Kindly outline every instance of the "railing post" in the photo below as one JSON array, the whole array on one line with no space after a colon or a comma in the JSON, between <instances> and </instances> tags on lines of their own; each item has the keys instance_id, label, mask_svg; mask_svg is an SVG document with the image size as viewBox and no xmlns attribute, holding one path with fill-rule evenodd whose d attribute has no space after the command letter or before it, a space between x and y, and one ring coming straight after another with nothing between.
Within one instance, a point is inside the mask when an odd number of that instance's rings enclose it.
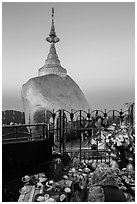
<instances>
[{"instance_id":1,"label":"railing post","mask_svg":"<svg viewBox=\"0 0 137 204\"><path fill-rule=\"evenodd\" d=\"M23 124L22 120L23 122L23 115L21 111L21 124Z\"/></svg>"},{"instance_id":2,"label":"railing post","mask_svg":"<svg viewBox=\"0 0 137 204\"><path fill-rule=\"evenodd\" d=\"M130 120L131 126L134 126L134 113L133 115L134 111L133 108L134 110L134 104L131 104L130 110L131 108L130 115Z\"/></svg>"},{"instance_id":3,"label":"railing post","mask_svg":"<svg viewBox=\"0 0 137 204\"><path fill-rule=\"evenodd\" d=\"M31 121L30 116L30 112L29 115L29 125L30 123L30 119Z\"/></svg>"},{"instance_id":4,"label":"railing post","mask_svg":"<svg viewBox=\"0 0 137 204\"><path fill-rule=\"evenodd\" d=\"M130 110L128 108L128 115L126 123L127 124L125 125L130 124Z\"/></svg>"},{"instance_id":5,"label":"railing post","mask_svg":"<svg viewBox=\"0 0 137 204\"><path fill-rule=\"evenodd\" d=\"M15 125L15 113L13 109L13 122Z\"/></svg>"},{"instance_id":6,"label":"railing post","mask_svg":"<svg viewBox=\"0 0 137 204\"><path fill-rule=\"evenodd\" d=\"M61 142L62 138L62 110L60 110L60 134L59 135L60 139L59 144L60 152L61 154L61 144L62 140Z\"/></svg>"},{"instance_id":7,"label":"railing post","mask_svg":"<svg viewBox=\"0 0 137 204\"><path fill-rule=\"evenodd\" d=\"M49 139L49 134L50 128L48 123L47 126L47 135Z\"/></svg>"},{"instance_id":8,"label":"railing post","mask_svg":"<svg viewBox=\"0 0 137 204\"><path fill-rule=\"evenodd\" d=\"M31 127L29 126L30 134L29 139L30 141L32 138L31 131ZM29 125L30 125L30 112L29 114ZM26 127L27 127L27 126L26 125Z\"/></svg>"},{"instance_id":9,"label":"railing post","mask_svg":"<svg viewBox=\"0 0 137 204\"><path fill-rule=\"evenodd\" d=\"M71 123L71 149L72 151L73 143L73 130L72 132L73 124L73 120L74 114L73 113L73 109L71 109L70 117Z\"/></svg>"},{"instance_id":10,"label":"railing post","mask_svg":"<svg viewBox=\"0 0 137 204\"><path fill-rule=\"evenodd\" d=\"M17 137L17 126L15 127L16 131L16 139Z\"/></svg>"},{"instance_id":11,"label":"railing post","mask_svg":"<svg viewBox=\"0 0 137 204\"><path fill-rule=\"evenodd\" d=\"M55 117L54 108L53 110L52 116L53 120L53 139L52 137L53 141L53 149L54 151L55 140L56 142L55 137L55 131L54 133L55 125Z\"/></svg>"},{"instance_id":12,"label":"railing post","mask_svg":"<svg viewBox=\"0 0 137 204\"><path fill-rule=\"evenodd\" d=\"M45 134L47 139L48 137L48 133L47 124L45 128L46 129Z\"/></svg>"},{"instance_id":13,"label":"railing post","mask_svg":"<svg viewBox=\"0 0 137 204\"><path fill-rule=\"evenodd\" d=\"M80 135L80 162L81 160L81 109L80 112L80 130L79 135L80 133L79 137Z\"/></svg>"},{"instance_id":14,"label":"railing post","mask_svg":"<svg viewBox=\"0 0 137 204\"><path fill-rule=\"evenodd\" d=\"M97 163L98 161L98 135L97 137Z\"/></svg>"},{"instance_id":15,"label":"railing post","mask_svg":"<svg viewBox=\"0 0 137 204\"><path fill-rule=\"evenodd\" d=\"M30 127L30 141L32 138L32 132Z\"/></svg>"},{"instance_id":16,"label":"railing post","mask_svg":"<svg viewBox=\"0 0 137 204\"><path fill-rule=\"evenodd\" d=\"M62 141L63 147L63 155L65 151L65 137L64 133L65 123L65 117L64 110L62 110L62 135L63 143Z\"/></svg>"},{"instance_id":17,"label":"railing post","mask_svg":"<svg viewBox=\"0 0 137 204\"><path fill-rule=\"evenodd\" d=\"M114 109L113 111L113 122L116 122L114 120L115 116Z\"/></svg>"},{"instance_id":18,"label":"railing post","mask_svg":"<svg viewBox=\"0 0 137 204\"><path fill-rule=\"evenodd\" d=\"M123 119L123 112L121 108L120 115L120 125L122 125Z\"/></svg>"},{"instance_id":19,"label":"railing post","mask_svg":"<svg viewBox=\"0 0 137 204\"><path fill-rule=\"evenodd\" d=\"M110 163L110 157L111 159L110 155L111 153L109 151L109 165Z\"/></svg>"},{"instance_id":20,"label":"railing post","mask_svg":"<svg viewBox=\"0 0 137 204\"><path fill-rule=\"evenodd\" d=\"M5 124L6 116L5 118L6 114L6 111L3 111L3 116L4 114L2 124Z\"/></svg>"},{"instance_id":21,"label":"railing post","mask_svg":"<svg viewBox=\"0 0 137 204\"><path fill-rule=\"evenodd\" d=\"M44 130L45 126L43 124L43 139L45 139L45 134L44 136L45 132Z\"/></svg>"}]
</instances>

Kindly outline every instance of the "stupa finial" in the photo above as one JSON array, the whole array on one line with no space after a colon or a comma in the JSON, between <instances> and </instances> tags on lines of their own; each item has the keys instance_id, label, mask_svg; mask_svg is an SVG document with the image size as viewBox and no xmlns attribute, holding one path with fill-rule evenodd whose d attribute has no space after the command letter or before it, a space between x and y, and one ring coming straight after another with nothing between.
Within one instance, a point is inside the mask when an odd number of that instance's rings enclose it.
<instances>
[{"instance_id":1,"label":"stupa finial","mask_svg":"<svg viewBox=\"0 0 137 204\"><path fill-rule=\"evenodd\" d=\"M54 22L54 8L52 8L52 19Z\"/></svg>"},{"instance_id":2,"label":"stupa finial","mask_svg":"<svg viewBox=\"0 0 137 204\"><path fill-rule=\"evenodd\" d=\"M46 38L47 41L51 43L55 43L59 42L59 39L56 35L54 23L54 8L52 8L52 21L51 30L49 35L50 36Z\"/></svg>"}]
</instances>

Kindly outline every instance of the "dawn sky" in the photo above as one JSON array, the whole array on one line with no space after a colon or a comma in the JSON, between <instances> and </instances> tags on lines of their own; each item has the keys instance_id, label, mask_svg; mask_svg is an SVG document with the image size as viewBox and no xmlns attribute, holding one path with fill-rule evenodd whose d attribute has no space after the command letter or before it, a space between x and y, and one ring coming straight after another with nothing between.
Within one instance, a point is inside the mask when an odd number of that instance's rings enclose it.
<instances>
[{"instance_id":1,"label":"dawn sky","mask_svg":"<svg viewBox=\"0 0 137 204\"><path fill-rule=\"evenodd\" d=\"M38 69L43 66L48 54L50 45L45 39L49 35L51 24L51 8L54 7L55 11L55 27L57 36L60 38L60 42L56 44L56 50L62 66L66 69L69 76L79 85L92 109L120 109L124 107L124 103L129 102L134 102L135 82L135 23L134 2L128 2L107 3L79 2L76 3L72 2L33 2L29 3L25 2L4 2L2 5L2 76L2 109L7 110L11 109L23 111L21 96L21 86L31 78L38 76Z\"/></svg>"}]
</instances>

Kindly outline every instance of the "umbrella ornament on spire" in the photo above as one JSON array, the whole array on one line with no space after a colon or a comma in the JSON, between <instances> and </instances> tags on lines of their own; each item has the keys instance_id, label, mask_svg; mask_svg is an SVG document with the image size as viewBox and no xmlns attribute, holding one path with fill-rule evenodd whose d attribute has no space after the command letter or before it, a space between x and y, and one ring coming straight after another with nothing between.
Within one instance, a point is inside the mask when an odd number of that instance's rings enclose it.
<instances>
[{"instance_id":1,"label":"umbrella ornament on spire","mask_svg":"<svg viewBox=\"0 0 137 204\"><path fill-rule=\"evenodd\" d=\"M55 43L59 42L59 39L56 35L54 23L54 8L52 8L52 21L51 30L49 35L50 36L45 39L50 43Z\"/></svg>"},{"instance_id":2,"label":"umbrella ornament on spire","mask_svg":"<svg viewBox=\"0 0 137 204\"><path fill-rule=\"evenodd\" d=\"M52 20L54 20L54 8L52 8Z\"/></svg>"}]
</instances>

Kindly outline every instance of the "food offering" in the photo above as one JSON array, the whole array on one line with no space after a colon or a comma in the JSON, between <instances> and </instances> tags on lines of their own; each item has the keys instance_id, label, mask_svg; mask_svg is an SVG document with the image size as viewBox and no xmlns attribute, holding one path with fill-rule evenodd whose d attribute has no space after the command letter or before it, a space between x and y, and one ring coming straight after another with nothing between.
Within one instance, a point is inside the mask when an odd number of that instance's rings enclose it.
<instances>
[{"instance_id":1,"label":"food offering","mask_svg":"<svg viewBox=\"0 0 137 204\"><path fill-rule=\"evenodd\" d=\"M85 169L84 167L84 172L87 173L91 172L90 171L90 169L86 167Z\"/></svg>"},{"instance_id":2,"label":"food offering","mask_svg":"<svg viewBox=\"0 0 137 204\"><path fill-rule=\"evenodd\" d=\"M44 179L44 177L40 177L39 180L40 183L45 183L47 180L46 176Z\"/></svg>"},{"instance_id":3,"label":"food offering","mask_svg":"<svg viewBox=\"0 0 137 204\"><path fill-rule=\"evenodd\" d=\"M67 195L63 194L60 196L60 201L63 202L65 200L66 196Z\"/></svg>"},{"instance_id":4,"label":"food offering","mask_svg":"<svg viewBox=\"0 0 137 204\"><path fill-rule=\"evenodd\" d=\"M18 191L22 194L25 194L29 192L30 191L30 187L29 186L25 186L23 187Z\"/></svg>"},{"instance_id":5,"label":"food offering","mask_svg":"<svg viewBox=\"0 0 137 204\"><path fill-rule=\"evenodd\" d=\"M61 195L57 194L51 194L53 195L49 194L51 195L47 194L37 194L35 197L34 202L64 202L66 198L66 195L64 194L59 194Z\"/></svg>"},{"instance_id":6,"label":"food offering","mask_svg":"<svg viewBox=\"0 0 137 204\"><path fill-rule=\"evenodd\" d=\"M67 187L68 188L66 188L63 190L67 193L70 193L71 191L71 189Z\"/></svg>"},{"instance_id":7,"label":"food offering","mask_svg":"<svg viewBox=\"0 0 137 204\"><path fill-rule=\"evenodd\" d=\"M47 194L43 195L45 194L38 194L35 196L35 200L33 201L38 202L55 202L55 199L49 195Z\"/></svg>"},{"instance_id":8,"label":"food offering","mask_svg":"<svg viewBox=\"0 0 137 204\"><path fill-rule=\"evenodd\" d=\"M30 181L31 177L27 175L26 174L23 178L22 176L22 182L27 183Z\"/></svg>"},{"instance_id":9,"label":"food offering","mask_svg":"<svg viewBox=\"0 0 137 204\"><path fill-rule=\"evenodd\" d=\"M61 180L57 182L56 182L49 180L51 181L46 182L46 186L45 184L43 191L46 192L56 192L61 193L59 192L64 192L65 187L66 188L70 188L70 192L71 190L72 181L70 180L65 180L63 179Z\"/></svg>"},{"instance_id":10,"label":"food offering","mask_svg":"<svg viewBox=\"0 0 137 204\"><path fill-rule=\"evenodd\" d=\"M39 178L44 177L45 179L46 176L44 172L40 173L38 173L38 176Z\"/></svg>"},{"instance_id":11,"label":"food offering","mask_svg":"<svg viewBox=\"0 0 137 204\"><path fill-rule=\"evenodd\" d=\"M43 189L43 184L39 182L35 185L35 189Z\"/></svg>"},{"instance_id":12,"label":"food offering","mask_svg":"<svg viewBox=\"0 0 137 204\"><path fill-rule=\"evenodd\" d=\"M67 180L63 179L57 182L55 182L52 180L47 181L46 183L43 187L43 193L41 194L37 194L35 197L35 201L38 202L64 202L67 198L67 194L70 194L72 191L71 187L72 183L72 181L71 180Z\"/></svg>"},{"instance_id":13,"label":"food offering","mask_svg":"<svg viewBox=\"0 0 137 204\"><path fill-rule=\"evenodd\" d=\"M45 202L46 201L44 195L42 194L38 194L35 196L35 200L33 201L38 202Z\"/></svg>"},{"instance_id":14,"label":"food offering","mask_svg":"<svg viewBox=\"0 0 137 204\"><path fill-rule=\"evenodd\" d=\"M48 178L44 173L40 173L32 176L27 175L23 177L25 182L24 182L24 186L21 190L20 188L20 193L24 195L28 192L30 191L30 184L34 186L35 191L34 196L32 200L36 202L69 202L78 191L78 196L80 196L81 192L85 192L83 190L85 187L85 185L88 189L88 183L92 182L93 176L93 168L89 168L91 167L91 165L95 164L94 168L99 169L97 168L101 169L101 166L105 164L103 163L95 162L90 161L90 163L87 159L87 161L83 161L76 165L66 168L67 169L62 176L62 179L57 181L52 178L53 177ZM130 193L134 198L135 190L135 171L130 171L125 168L124 167L121 171L119 168L114 168L110 166L112 173L114 177L117 181L117 185L119 189L121 189L125 194Z\"/></svg>"},{"instance_id":15,"label":"food offering","mask_svg":"<svg viewBox=\"0 0 137 204\"><path fill-rule=\"evenodd\" d=\"M44 173L38 173L40 174L30 175L32 176L24 175L26 176L22 177L22 181L24 185L37 185L35 184L40 183L45 184L45 183L47 180L47 178Z\"/></svg>"},{"instance_id":16,"label":"food offering","mask_svg":"<svg viewBox=\"0 0 137 204\"><path fill-rule=\"evenodd\" d=\"M128 186L133 187L135 186L135 171L129 171L125 169L122 169L121 174L122 179L124 183Z\"/></svg>"}]
</instances>

